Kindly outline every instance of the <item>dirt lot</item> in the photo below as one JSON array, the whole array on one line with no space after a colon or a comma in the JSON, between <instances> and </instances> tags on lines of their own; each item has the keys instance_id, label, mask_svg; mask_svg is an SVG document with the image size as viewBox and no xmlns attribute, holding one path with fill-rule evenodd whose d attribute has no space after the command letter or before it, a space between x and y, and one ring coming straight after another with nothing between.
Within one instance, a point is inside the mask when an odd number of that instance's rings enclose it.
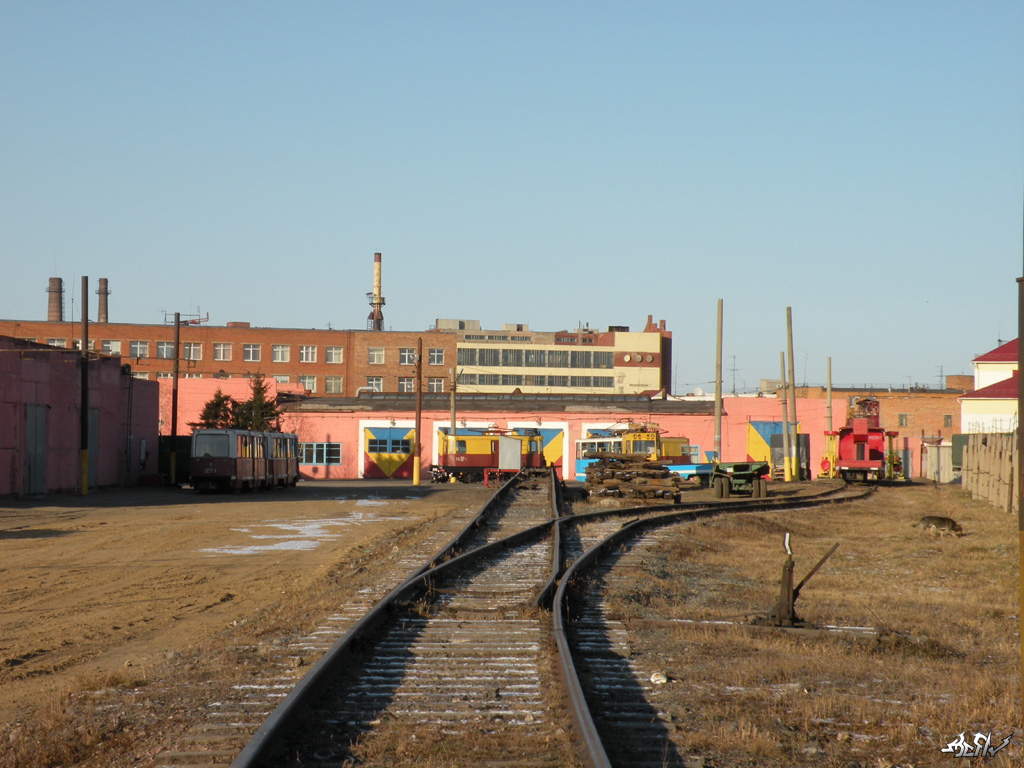
<instances>
[{"instance_id":1,"label":"dirt lot","mask_svg":"<svg viewBox=\"0 0 1024 768\"><path fill-rule=\"evenodd\" d=\"M0 504L0 765L139 765L186 724L190 698L183 693L177 708L134 722L136 716L124 711L98 722L89 710L119 711L118 691L183 688L219 669L226 682L240 671L236 660L223 655L295 621L300 626L316 619L344 583L349 564L391 555L397 545L429 531L433 520L478 509L493 491L477 486L413 486L407 482L348 481L300 484L296 489L261 494L214 496L174 489L102 490L87 497L72 495ZM83 691L107 692L109 701L88 703Z\"/></svg>"}]
</instances>

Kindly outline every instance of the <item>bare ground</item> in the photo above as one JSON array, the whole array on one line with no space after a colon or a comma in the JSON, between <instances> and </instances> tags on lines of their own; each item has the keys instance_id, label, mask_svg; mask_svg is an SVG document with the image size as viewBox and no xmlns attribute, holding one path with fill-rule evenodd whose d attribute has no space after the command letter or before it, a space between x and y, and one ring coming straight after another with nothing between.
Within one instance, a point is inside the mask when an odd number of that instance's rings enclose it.
<instances>
[{"instance_id":1,"label":"bare ground","mask_svg":"<svg viewBox=\"0 0 1024 768\"><path fill-rule=\"evenodd\" d=\"M179 489L106 489L89 496L56 496L37 501L0 501L0 766L144 766L185 731L208 699L259 667L258 644L309 627L372 576L375 566L429 531L444 515L466 515L478 509L494 490L465 485L412 487L408 482L345 481L300 484L296 489L249 495L210 496Z\"/></svg>"}]
</instances>

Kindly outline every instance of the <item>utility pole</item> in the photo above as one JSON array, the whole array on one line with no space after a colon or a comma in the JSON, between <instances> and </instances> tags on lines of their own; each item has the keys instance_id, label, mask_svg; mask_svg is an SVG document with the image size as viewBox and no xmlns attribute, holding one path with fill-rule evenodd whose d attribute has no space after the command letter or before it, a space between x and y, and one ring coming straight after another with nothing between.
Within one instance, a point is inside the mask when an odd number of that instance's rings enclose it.
<instances>
[{"instance_id":1,"label":"utility pole","mask_svg":"<svg viewBox=\"0 0 1024 768\"><path fill-rule=\"evenodd\" d=\"M790 448L793 477L797 480L804 480L800 464L796 400L792 324L792 316L791 307L786 307L787 323L788 355L788 362L790 393L789 403L790 419L789 427L791 432Z\"/></svg>"},{"instance_id":2,"label":"utility pole","mask_svg":"<svg viewBox=\"0 0 1024 768\"><path fill-rule=\"evenodd\" d=\"M80 495L88 495L89 410L88 320L88 276L82 276L81 281L82 300L81 331L81 363L80 367L81 375L80 421Z\"/></svg>"},{"instance_id":3,"label":"utility pole","mask_svg":"<svg viewBox=\"0 0 1024 768\"><path fill-rule=\"evenodd\" d=\"M446 453L454 452L456 444L455 440L456 420L456 399L457 377L457 366L452 366L451 371L450 413L450 423L449 446L446 447Z\"/></svg>"},{"instance_id":4,"label":"utility pole","mask_svg":"<svg viewBox=\"0 0 1024 768\"><path fill-rule=\"evenodd\" d=\"M417 339L415 377L415 412L412 479L413 486L420 485L420 455L421 449L420 440L422 405L422 336Z\"/></svg>"},{"instance_id":5,"label":"utility pole","mask_svg":"<svg viewBox=\"0 0 1024 768\"><path fill-rule=\"evenodd\" d=\"M178 395L179 369L180 329L180 312L174 312L174 334L173 338L174 352L172 366L171 445L169 467L170 465L170 484L176 485L177 431Z\"/></svg>"},{"instance_id":6,"label":"utility pole","mask_svg":"<svg viewBox=\"0 0 1024 768\"><path fill-rule=\"evenodd\" d=\"M785 353L780 351L780 372L781 384L780 389L781 397L783 448L783 457L784 481L789 483L792 479L792 469L790 461L790 444L789 425L787 411L787 385L786 376Z\"/></svg>"},{"instance_id":7,"label":"utility pole","mask_svg":"<svg viewBox=\"0 0 1024 768\"><path fill-rule=\"evenodd\" d=\"M723 326L723 300L718 298L717 305L716 361L715 366L715 403L714 448L717 462L722 462L721 449L722 394L722 348Z\"/></svg>"},{"instance_id":8,"label":"utility pole","mask_svg":"<svg viewBox=\"0 0 1024 768\"><path fill-rule=\"evenodd\" d=\"M827 358L826 413L826 427L827 431L831 432L833 428L832 415L832 382L831 361L831 357Z\"/></svg>"}]
</instances>

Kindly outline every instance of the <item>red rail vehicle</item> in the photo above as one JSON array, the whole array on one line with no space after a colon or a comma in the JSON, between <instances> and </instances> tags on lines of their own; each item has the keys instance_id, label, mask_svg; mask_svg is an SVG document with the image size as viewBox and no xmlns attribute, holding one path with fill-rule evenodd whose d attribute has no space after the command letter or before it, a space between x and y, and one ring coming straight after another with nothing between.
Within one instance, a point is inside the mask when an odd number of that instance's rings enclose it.
<instances>
[{"instance_id":1,"label":"red rail vehicle","mask_svg":"<svg viewBox=\"0 0 1024 768\"><path fill-rule=\"evenodd\" d=\"M267 487L296 485L298 477L298 447L296 434L268 433L236 429L201 429L194 431L192 438L191 463L191 485L198 491L256 489Z\"/></svg>"},{"instance_id":2,"label":"red rail vehicle","mask_svg":"<svg viewBox=\"0 0 1024 768\"><path fill-rule=\"evenodd\" d=\"M903 477L902 466L894 447L894 438L899 434L894 431L886 431L881 427L879 417L879 401L874 398L862 398L855 401L848 413L846 425L838 430L825 433L826 439L825 456L821 463L822 477L839 477L849 481L870 481L891 480Z\"/></svg>"},{"instance_id":3,"label":"red rail vehicle","mask_svg":"<svg viewBox=\"0 0 1024 768\"><path fill-rule=\"evenodd\" d=\"M524 469L544 467L543 438L536 430L526 430L521 434L515 431L487 430L473 433L456 431L454 438L441 429L438 434L438 464L431 466L432 482L448 482L454 479L465 482L477 482L485 479L485 474L512 475Z\"/></svg>"}]
</instances>

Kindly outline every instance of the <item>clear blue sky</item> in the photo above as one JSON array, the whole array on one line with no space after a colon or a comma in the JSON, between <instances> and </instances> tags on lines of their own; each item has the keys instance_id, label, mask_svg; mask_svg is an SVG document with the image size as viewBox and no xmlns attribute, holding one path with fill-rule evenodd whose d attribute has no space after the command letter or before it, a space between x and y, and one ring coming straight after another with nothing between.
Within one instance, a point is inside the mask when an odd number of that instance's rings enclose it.
<instances>
[{"instance_id":1,"label":"clear blue sky","mask_svg":"<svg viewBox=\"0 0 1024 768\"><path fill-rule=\"evenodd\" d=\"M439 317L478 319L488 328L521 321L538 330L627 325L639 330L650 313L673 332L677 392L713 380L716 300L725 300L725 388L749 389L778 374L787 306L793 307L797 382L823 383L829 355L835 384L938 384L939 373L970 372L970 359L1017 335L1017 284L1024 262L1024 2L303 2L0 2L0 318L46 319L47 278L64 277L68 311L82 275L110 278L110 321L160 323L166 311L209 313L212 325L240 319L264 326L365 328L374 252L382 252L386 326L395 330L425 330Z\"/></svg>"}]
</instances>

